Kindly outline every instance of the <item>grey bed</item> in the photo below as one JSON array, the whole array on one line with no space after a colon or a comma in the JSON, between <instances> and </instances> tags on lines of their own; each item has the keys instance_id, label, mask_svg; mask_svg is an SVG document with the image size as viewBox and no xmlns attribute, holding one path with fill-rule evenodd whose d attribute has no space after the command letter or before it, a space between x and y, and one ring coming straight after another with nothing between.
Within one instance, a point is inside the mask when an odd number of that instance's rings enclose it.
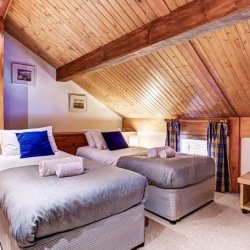
<instances>
[{"instance_id":1,"label":"grey bed","mask_svg":"<svg viewBox=\"0 0 250 250\"><path fill-rule=\"evenodd\" d=\"M82 175L66 178L59 179L55 176L52 176L43 178L39 176L38 166L28 166L13 168L0 172L0 240L3 250L30 249L121 249L125 250L134 248L144 242L144 198L147 182L146 178L138 174L99 163L87 160L85 162L86 173Z\"/></svg>"},{"instance_id":2,"label":"grey bed","mask_svg":"<svg viewBox=\"0 0 250 250\"><path fill-rule=\"evenodd\" d=\"M146 151L142 156L142 150L135 149L133 154L131 150L127 150L128 154L125 156L126 151L114 152L116 151L102 150L102 154L97 154L97 149L93 149L93 151L88 147L82 147L78 151L77 155L87 158L90 156L92 160L102 161L102 157L106 161L110 158L110 162L115 162L116 166L139 173L147 178L149 182L147 199L145 203L145 209L161 216L167 219L174 225L181 218L208 203L214 199L214 177L215 171L214 160L210 157L194 155L181 154L179 153L176 157L167 159L153 158L146 158ZM136 154L139 150L140 154Z\"/></svg>"}]
</instances>

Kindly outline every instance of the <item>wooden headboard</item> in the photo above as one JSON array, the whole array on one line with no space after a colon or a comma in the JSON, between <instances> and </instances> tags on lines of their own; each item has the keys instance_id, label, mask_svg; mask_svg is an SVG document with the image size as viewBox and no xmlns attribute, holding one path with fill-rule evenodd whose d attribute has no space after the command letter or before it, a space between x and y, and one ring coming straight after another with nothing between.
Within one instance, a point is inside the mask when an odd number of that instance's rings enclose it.
<instances>
[{"instance_id":1,"label":"wooden headboard","mask_svg":"<svg viewBox=\"0 0 250 250\"><path fill-rule=\"evenodd\" d=\"M65 152L75 155L78 147L85 146L89 145L88 144L85 136L83 132L66 132L62 133L54 133L54 136L58 149Z\"/></svg>"}]
</instances>

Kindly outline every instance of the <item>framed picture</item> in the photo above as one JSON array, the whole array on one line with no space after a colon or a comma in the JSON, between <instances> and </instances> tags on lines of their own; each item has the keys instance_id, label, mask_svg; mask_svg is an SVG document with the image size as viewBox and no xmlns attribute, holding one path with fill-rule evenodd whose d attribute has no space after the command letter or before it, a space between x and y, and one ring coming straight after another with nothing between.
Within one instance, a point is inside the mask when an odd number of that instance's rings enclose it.
<instances>
[{"instance_id":1,"label":"framed picture","mask_svg":"<svg viewBox=\"0 0 250 250\"><path fill-rule=\"evenodd\" d=\"M70 108L70 112L83 112L87 111L87 99L85 95L74 94L70 94L69 96Z\"/></svg>"},{"instance_id":2,"label":"framed picture","mask_svg":"<svg viewBox=\"0 0 250 250\"><path fill-rule=\"evenodd\" d=\"M14 63L12 63L12 83L21 84L31 85L35 85L36 81L36 68L35 66L25 65Z\"/></svg>"}]
</instances>

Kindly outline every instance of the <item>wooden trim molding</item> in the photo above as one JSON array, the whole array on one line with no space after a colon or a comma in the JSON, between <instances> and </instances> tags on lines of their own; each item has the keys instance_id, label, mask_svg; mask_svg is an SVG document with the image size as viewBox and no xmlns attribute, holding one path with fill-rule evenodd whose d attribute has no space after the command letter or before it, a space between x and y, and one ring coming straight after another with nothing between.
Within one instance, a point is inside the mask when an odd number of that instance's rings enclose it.
<instances>
[{"instance_id":1,"label":"wooden trim molding","mask_svg":"<svg viewBox=\"0 0 250 250\"><path fill-rule=\"evenodd\" d=\"M78 147L85 146L89 145L88 144L85 136L84 133L80 132L72 133L67 132L65 133L54 133L54 135L55 141L59 150L75 155L77 151Z\"/></svg>"},{"instance_id":2,"label":"wooden trim molding","mask_svg":"<svg viewBox=\"0 0 250 250\"><path fill-rule=\"evenodd\" d=\"M168 15L157 19L145 25L140 28L121 37L61 67L57 68L57 81L66 81L71 79L76 75L121 63L153 52L162 48L187 41L213 30L245 20L250 17L250 0L195 0L175 10Z\"/></svg>"}]
</instances>

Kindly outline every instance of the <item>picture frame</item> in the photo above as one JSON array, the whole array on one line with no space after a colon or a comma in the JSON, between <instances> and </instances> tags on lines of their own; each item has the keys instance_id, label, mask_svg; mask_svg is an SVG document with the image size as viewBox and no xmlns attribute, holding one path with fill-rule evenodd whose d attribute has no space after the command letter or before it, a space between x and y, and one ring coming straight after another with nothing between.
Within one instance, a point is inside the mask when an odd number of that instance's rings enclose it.
<instances>
[{"instance_id":1,"label":"picture frame","mask_svg":"<svg viewBox=\"0 0 250 250\"><path fill-rule=\"evenodd\" d=\"M86 112L87 110L87 99L86 95L76 94L69 94L69 111L72 112Z\"/></svg>"},{"instance_id":2,"label":"picture frame","mask_svg":"<svg viewBox=\"0 0 250 250\"><path fill-rule=\"evenodd\" d=\"M16 63L12 63L12 83L16 84L35 85L36 83L36 67L31 65L25 65Z\"/></svg>"}]
</instances>

